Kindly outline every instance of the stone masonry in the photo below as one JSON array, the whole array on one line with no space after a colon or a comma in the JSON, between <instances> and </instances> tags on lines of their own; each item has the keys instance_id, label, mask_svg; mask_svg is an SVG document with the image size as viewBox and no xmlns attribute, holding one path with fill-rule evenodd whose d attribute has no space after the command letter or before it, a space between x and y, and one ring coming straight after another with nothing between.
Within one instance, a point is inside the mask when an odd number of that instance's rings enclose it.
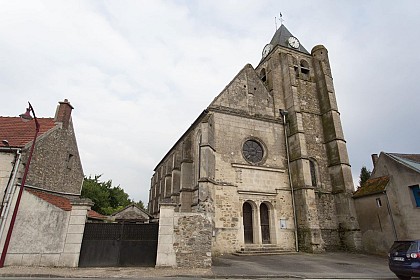
<instances>
[{"instance_id":1,"label":"stone masonry","mask_svg":"<svg viewBox=\"0 0 420 280\"><path fill-rule=\"evenodd\" d=\"M310 54L283 25L275 33L271 42L264 47L263 57L256 68L248 64L241 70L194 122L157 165L151 181L149 204L149 212L157 218L162 210L161 202L170 202L174 204L174 211L181 213L201 213L211 221L212 231L212 254L214 255L250 249L295 251L320 252L327 250L360 250L360 232L352 199L353 185L348 155L334 90L327 49L321 45L315 46Z\"/></svg>"},{"instance_id":2,"label":"stone masonry","mask_svg":"<svg viewBox=\"0 0 420 280\"><path fill-rule=\"evenodd\" d=\"M194 213L174 213L175 204L161 204L158 245L156 268L157 267L199 268L206 268L211 267L212 260L211 255L212 227L210 220L202 214Z\"/></svg>"},{"instance_id":3,"label":"stone masonry","mask_svg":"<svg viewBox=\"0 0 420 280\"><path fill-rule=\"evenodd\" d=\"M185 214L175 216L176 221L174 231L175 238L174 247L176 253L177 267L206 268L211 266L211 252L212 230L212 226L209 220L205 217L203 215L190 213L189 215Z\"/></svg>"}]
</instances>

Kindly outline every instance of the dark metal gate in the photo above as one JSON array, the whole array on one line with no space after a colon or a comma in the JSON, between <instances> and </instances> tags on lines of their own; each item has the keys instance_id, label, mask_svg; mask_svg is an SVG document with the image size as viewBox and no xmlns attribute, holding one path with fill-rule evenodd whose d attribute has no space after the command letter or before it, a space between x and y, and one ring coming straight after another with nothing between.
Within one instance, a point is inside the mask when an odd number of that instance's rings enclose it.
<instances>
[{"instance_id":1,"label":"dark metal gate","mask_svg":"<svg viewBox=\"0 0 420 280\"><path fill-rule=\"evenodd\" d=\"M135 224L113 223L87 223L85 227L79 262L79 267L94 267L117 266L155 266L156 261L158 237L158 224Z\"/></svg>"}]
</instances>

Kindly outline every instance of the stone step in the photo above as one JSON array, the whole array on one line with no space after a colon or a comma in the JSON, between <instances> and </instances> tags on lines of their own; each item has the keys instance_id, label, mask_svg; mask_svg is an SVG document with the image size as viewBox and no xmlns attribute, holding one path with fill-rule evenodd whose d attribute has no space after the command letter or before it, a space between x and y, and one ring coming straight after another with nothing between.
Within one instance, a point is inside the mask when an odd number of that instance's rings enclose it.
<instances>
[{"instance_id":1,"label":"stone step","mask_svg":"<svg viewBox=\"0 0 420 280\"><path fill-rule=\"evenodd\" d=\"M241 249L232 254L237 256L254 255L271 255L288 254L293 253L296 251L285 250L280 248L275 245L263 245L265 246L258 245L254 245L256 246L251 245L244 248L241 248Z\"/></svg>"},{"instance_id":2,"label":"stone step","mask_svg":"<svg viewBox=\"0 0 420 280\"><path fill-rule=\"evenodd\" d=\"M285 255L291 253L289 252L268 252L252 253L240 253L234 252L236 253L232 253L232 255L237 256L261 256L278 255Z\"/></svg>"},{"instance_id":3,"label":"stone step","mask_svg":"<svg viewBox=\"0 0 420 280\"><path fill-rule=\"evenodd\" d=\"M274 250L272 251L237 251L233 253L232 254L236 256L246 256L263 255L275 255L290 254L294 253L296 252L292 251Z\"/></svg>"}]
</instances>

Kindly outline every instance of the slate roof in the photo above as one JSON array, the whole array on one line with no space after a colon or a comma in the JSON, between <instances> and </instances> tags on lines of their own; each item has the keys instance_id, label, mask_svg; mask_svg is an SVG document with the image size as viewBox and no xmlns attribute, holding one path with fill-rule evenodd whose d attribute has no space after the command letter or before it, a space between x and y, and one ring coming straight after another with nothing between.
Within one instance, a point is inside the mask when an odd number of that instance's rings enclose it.
<instances>
[{"instance_id":1,"label":"slate roof","mask_svg":"<svg viewBox=\"0 0 420 280\"><path fill-rule=\"evenodd\" d=\"M385 154L402 164L414 170L415 171L420 173L420 154L408 154L390 153L385 153Z\"/></svg>"},{"instance_id":2,"label":"slate roof","mask_svg":"<svg viewBox=\"0 0 420 280\"><path fill-rule=\"evenodd\" d=\"M277 30L274 35L271 41L270 42L274 47L277 45L278 45L289 48L289 46L287 42L288 38L292 36L294 37L288 29L282 24ZM304 53L309 54L309 52L304 48L302 44L301 43L299 47L297 50Z\"/></svg>"},{"instance_id":3,"label":"slate roof","mask_svg":"<svg viewBox=\"0 0 420 280\"><path fill-rule=\"evenodd\" d=\"M35 121L33 120L25 122L19 117L0 117L0 141L7 140L10 147L21 148L33 140L35 133ZM37 118L40 125L40 131L38 135L39 136L45 133L56 126L53 118ZM0 147L5 147L6 145L0 142Z\"/></svg>"}]
</instances>

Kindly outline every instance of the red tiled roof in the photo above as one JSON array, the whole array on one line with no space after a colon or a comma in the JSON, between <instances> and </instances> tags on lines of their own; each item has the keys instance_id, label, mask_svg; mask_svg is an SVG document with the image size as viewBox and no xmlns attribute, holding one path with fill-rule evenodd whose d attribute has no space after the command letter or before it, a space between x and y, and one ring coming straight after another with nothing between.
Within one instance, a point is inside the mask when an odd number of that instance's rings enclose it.
<instances>
[{"instance_id":1,"label":"red tiled roof","mask_svg":"<svg viewBox=\"0 0 420 280\"><path fill-rule=\"evenodd\" d=\"M18 117L0 117L0 141L5 140L7 140L10 147L24 147L25 145L33 140L35 133L35 121L33 120L25 122ZM55 126L54 119L52 118L37 118L40 125L40 131L38 135L39 136L51 129ZM0 143L0 147L7 146L0 142Z\"/></svg>"},{"instance_id":2,"label":"red tiled roof","mask_svg":"<svg viewBox=\"0 0 420 280\"><path fill-rule=\"evenodd\" d=\"M56 195L49 193L43 191L26 188L25 189L26 191L32 194L53 205L65 211L71 211L72 207L69 199L58 195ZM107 218L107 217L93 210L89 210L87 214L89 218L98 219L103 220Z\"/></svg>"},{"instance_id":3,"label":"red tiled roof","mask_svg":"<svg viewBox=\"0 0 420 280\"><path fill-rule=\"evenodd\" d=\"M49 203L66 211L71 211L72 207L69 199L66 198L61 196L55 195L41 191L32 189L25 188L26 191L40 198Z\"/></svg>"},{"instance_id":4,"label":"red tiled roof","mask_svg":"<svg viewBox=\"0 0 420 280\"><path fill-rule=\"evenodd\" d=\"M102 219L100 220L106 219L106 216L103 215L93 210L89 210L87 215L88 215L89 218L98 219Z\"/></svg>"},{"instance_id":5,"label":"red tiled roof","mask_svg":"<svg viewBox=\"0 0 420 280\"><path fill-rule=\"evenodd\" d=\"M361 197L373 194L380 193L384 191L389 181L389 177L387 176L384 176L376 178L372 178L366 181L365 184L356 191L353 196L354 198Z\"/></svg>"}]
</instances>

